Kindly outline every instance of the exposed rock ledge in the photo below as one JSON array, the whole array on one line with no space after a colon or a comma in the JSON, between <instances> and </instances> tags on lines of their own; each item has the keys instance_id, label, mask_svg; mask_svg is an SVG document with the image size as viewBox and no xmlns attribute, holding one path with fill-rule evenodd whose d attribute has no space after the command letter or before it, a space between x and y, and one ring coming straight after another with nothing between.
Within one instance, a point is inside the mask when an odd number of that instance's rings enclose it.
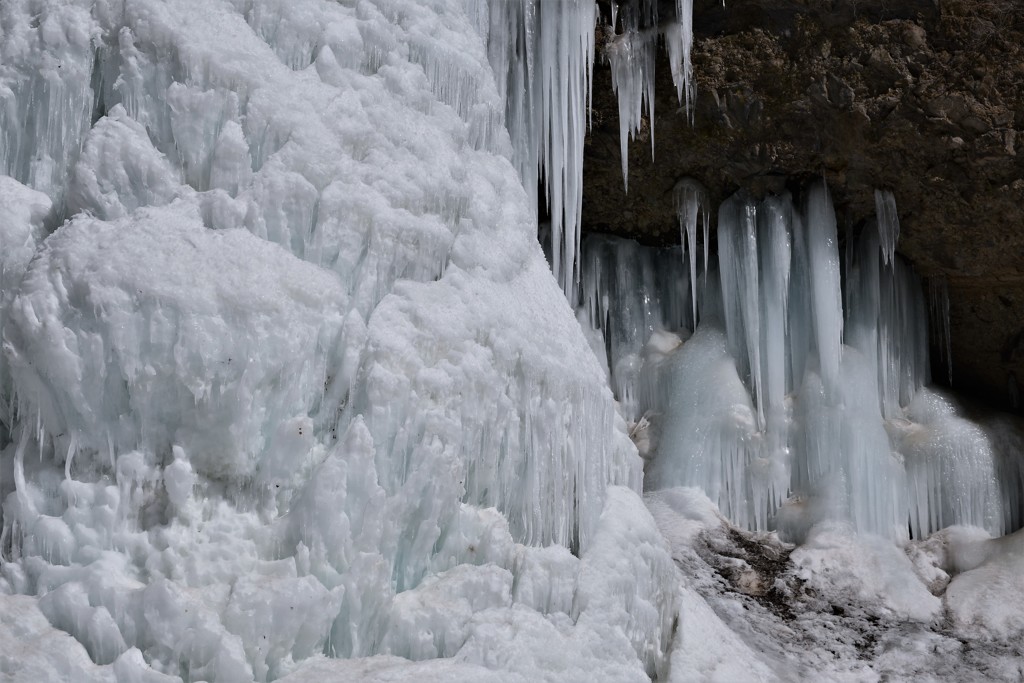
<instances>
[{"instance_id":1,"label":"exposed rock ledge","mask_svg":"<svg viewBox=\"0 0 1024 683\"><path fill-rule=\"evenodd\" d=\"M921 276L947 279L950 295L955 387L1008 406L1011 377L1024 384L1024 7L1015 0L751 0L695 0L693 61L698 93L693 127L677 104L663 50L657 70L654 163L647 129L630 146L628 197L624 192L620 168L617 110L607 64L601 62L595 73L594 125L586 147L583 216L585 230L631 236L652 243L679 241L671 188L680 177L693 176L706 184L715 203L742 186L757 192L782 190L787 180L826 176L844 224L855 227L874 211L872 190L877 187L894 190L903 228L898 250L913 262Z\"/></svg>"}]
</instances>

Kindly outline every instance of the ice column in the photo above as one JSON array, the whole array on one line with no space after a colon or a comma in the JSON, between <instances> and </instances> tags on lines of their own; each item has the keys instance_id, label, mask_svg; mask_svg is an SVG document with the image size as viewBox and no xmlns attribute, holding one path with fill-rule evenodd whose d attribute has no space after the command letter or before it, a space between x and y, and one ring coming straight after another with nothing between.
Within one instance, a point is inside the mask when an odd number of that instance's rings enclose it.
<instances>
[{"instance_id":1,"label":"ice column","mask_svg":"<svg viewBox=\"0 0 1024 683\"><path fill-rule=\"evenodd\" d=\"M765 462L760 458L761 438L758 432L755 412L747 389L737 373L735 363L728 349L728 342L719 322L711 315L704 318L694 335L661 363L659 368L657 404L660 432L655 453L646 470L645 486L650 490L683 486L700 487L733 523L746 528L767 528L767 506L761 510L759 504L766 503Z\"/></svg>"},{"instance_id":2,"label":"ice column","mask_svg":"<svg viewBox=\"0 0 1024 683\"><path fill-rule=\"evenodd\" d=\"M758 407L762 404L760 383L761 369L760 338L761 334L760 287L757 241L757 206L753 201L736 195L723 202L719 210L718 225L719 266L721 281L723 310L730 352L737 361L740 377L750 376ZM763 427L763 415L758 409L758 423Z\"/></svg>"},{"instance_id":3,"label":"ice column","mask_svg":"<svg viewBox=\"0 0 1024 683\"><path fill-rule=\"evenodd\" d=\"M790 281L792 236L791 229L793 210L789 196L767 199L762 206L759 224L759 254L762 283L761 300L763 323L761 327L761 374L757 381L759 389L759 414L767 433L768 457L774 461L783 461L786 444L786 416L785 397L787 392L786 361L786 325Z\"/></svg>"},{"instance_id":4,"label":"ice column","mask_svg":"<svg viewBox=\"0 0 1024 683\"><path fill-rule=\"evenodd\" d=\"M900 230L899 221L894 194L888 190L880 190L876 189L874 193L878 226L881 243L882 255L885 263L890 264L893 260Z\"/></svg>"},{"instance_id":5,"label":"ice column","mask_svg":"<svg viewBox=\"0 0 1024 683\"><path fill-rule=\"evenodd\" d=\"M877 388L879 405L885 418L899 417L918 391L928 380L928 325L923 294L919 280L907 264L895 254L886 263L884 246L885 230L880 220L870 221L857 240L848 238L857 245L853 248L855 257L847 267L848 308L846 341L868 359L870 364L877 367Z\"/></svg>"},{"instance_id":6,"label":"ice column","mask_svg":"<svg viewBox=\"0 0 1024 683\"><path fill-rule=\"evenodd\" d=\"M822 181L811 186L805 210L807 229L803 232L807 243L808 266L813 320L814 340L823 380L827 391L834 391L839 380L843 325L837 231L835 213L826 184Z\"/></svg>"},{"instance_id":7,"label":"ice column","mask_svg":"<svg viewBox=\"0 0 1024 683\"><path fill-rule=\"evenodd\" d=\"M1003 507L1003 499L998 476L1001 472L989 435L977 425L963 418L952 401L931 389L926 389L919 392L906 411L907 420L894 423L891 428L899 449L905 456L908 480L911 530L918 538L954 524L967 524L984 528L992 534L1000 535L1006 531Z\"/></svg>"},{"instance_id":8,"label":"ice column","mask_svg":"<svg viewBox=\"0 0 1024 683\"><path fill-rule=\"evenodd\" d=\"M879 375L883 413L887 418L898 416L903 408L910 404L918 390L930 381L930 367L928 343L928 313L920 281L908 265L896 258L890 266L882 266L879 307Z\"/></svg>"}]
</instances>

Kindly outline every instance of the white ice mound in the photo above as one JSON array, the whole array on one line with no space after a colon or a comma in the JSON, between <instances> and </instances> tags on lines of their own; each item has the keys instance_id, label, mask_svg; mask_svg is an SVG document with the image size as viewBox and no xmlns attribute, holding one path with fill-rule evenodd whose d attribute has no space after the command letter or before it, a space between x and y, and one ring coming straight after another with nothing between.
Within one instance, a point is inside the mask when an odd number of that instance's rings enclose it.
<instances>
[{"instance_id":1,"label":"white ice mound","mask_svg":"<svg viewBox=\"0 0 1024 683\"><path fill-rule=\"evenodd\" d=\"M67 204L69 214L87 212L103 220L113 220L124 216L141 206L157 206L167 204L177 195L181 188L179 175L168 160L153 146L144 127L129 117L123 105L119 104L98 121L86 137L85 146L73 172Z\"/></svg>"},{"instance_id":2,"label":"white ice mound","mask_svg":"<svg viewBox=\"0 0 1024 683\"><path fill-rule=\"evenodd\" d=\"M13 292L25 270L43 236L43 222L51 208L51 202L46 195L23 185L11 177L0 175L0 293L6 295Z\"/></svg>"},{"instance_id":3,"label":"white ice mound","mask_svg":"<svg viewBox=\"0 0 1024 683\"><path fill-rule=\"evenodd\" d=\"M52 235L30 268L13 305L4 344L25 415L39 412L42 428L60 441L63 452L93 451L112 461L116 454L139 449L161 456L169 455L173 444L183 447L197 471L211 477L251 477L259 473L273 436L286 423L296 430L318 410L342 324L338 303L346 297L336 276L300 261L284 250L240 230L212 231L203 226L196 204L182 200L167 207L143 209L131 218L108 223L82 216Z\"/></svg>"},{"instance_id":4,"label":"white ice mound","mask_svg":"<svg viewBox=\"0 0 1024 683\"><path fill-rule=\"evenodd\" d=\"M936 391L927 388L919 391L907 411L907 421L891 420L889 429L905 457L910 497L910 522L913 533L920 536L954 525L970 525L984 528L991 533L998 535L1004 532L1009 521L1003 507L1005 502L998 477L1001 460L988 435L981 427L959 415L955 403Z\"/></svg>"},{"instance_id":5,"label":"white ice mound","mask_svg":"<svg viewBox=\"0 0 1024 683\"><path fill-rule=\"evenodd\" d=\"M726 350L726 336L719 328L709 324L700 327L694 335L661 365L659 388L660 404L671 419L664 421L659 441L659 452L667 455L651 462L646 473L648 488L657 489L694 484L706 492L712 500L717 500L724 513L731 518L746 521L751 513L746 496L750 485L748 481L757 451L756 421L749 397L736 372L736 364ZM726 489L725 482L734 478L742 483L734 493Z\"/></svg>"},{"instance_id":6,"label":"white ice mound","mask_svg":"<svg viewBox=\"0 0 1024 683\"><path fill-rule=\"evenodd\" d=\"M930 593L915 573L912 565L906 554L888 539L870 534L854 534L847 525L824 522L811 529L807 541L792 553L791 558L799 577L824 594L835 593L853 595L884 612L890 611L903 619L926 622L936 619L941 613L941 600Z\"/></svg>"},{"instance_id":7,"label":"white ice mound","mask_svg":"<svg viewBox=\"0 0 1024 683\"><path fill-rule=\"evenodd\" d=\"M953 577L946 591L946 602L951 618L972 630L980 627L987 636L1000 640L1011 641L1024 636L1024 536L1024 532L1018 531L996 539L951 539L948 552L952 556L952 564L967 570Z\"/></svg>"},{"instance_id":8,"label":"white ice mound","mask_svg":"<svg viewBox=\"0 0 1024 683\"><path fill-rule=\"evenodd\" d=\"M475 673L469 680L490 680L473 664L499 670L503 681L644 681L668 674L666 650L673 635L678 575L657 526L638 495L625 488L611 487L590 548L578 558L559 546L540 548L514 544L503 519L493 511L462 506L459 522L445 538L436 560L435 571L451 566L381 604L372 601L379 595L349 585L331 642L345 648L352 644L351 636L367 636L354 631L361 617L349 608L369 607L379 621L379 652L427 662L411 667L406 659L392 659L389 664L403 670L381 680L455 680L455 668ZM304 662L289 681L377 679L369 673L383 660L365 657L356 661ZM309 557L316 572L318 551L315 547ZM366 518L353 521L353 528L366 528ZM352 651L357 655L370 649L362 644ZM456 664L436 657L452 657Z\"/></svg>"}]
</instances>

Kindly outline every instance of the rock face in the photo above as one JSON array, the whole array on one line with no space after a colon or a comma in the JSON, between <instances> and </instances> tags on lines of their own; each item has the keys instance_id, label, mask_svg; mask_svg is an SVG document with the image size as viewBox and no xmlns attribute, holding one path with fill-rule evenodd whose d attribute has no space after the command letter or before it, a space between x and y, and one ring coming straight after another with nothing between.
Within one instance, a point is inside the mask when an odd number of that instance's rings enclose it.
<instances>
[{"instance_id":1,"label":"rock face","mask_svg":"<svg viewBox=\"0 0 1024 683\"><path fill-rule=\"evenodd\" d=\"M630 236L649 243L678 242L678 225L672 206L672 187L681 177L691 176L705 184L715 204L741 187L760 193L799 189L806 180L824 175L848 230L858 230L874 212L873 189L891 189L896 196L902 231L898 249L924 277L948 283L952 333L953 385L1002 406L1013 405L1011 386L1024 381L1024 6L1016 0L733 0L723 7L719 0L695 0L693 63L698 92L692 126L677 101L664 52L658 55L653 160L649 124L630 145L628 196L624 191L620 168L617 110L609 68L599 55L595 74L593 127L586 146L583 214L584 230ZM936 365L935 380L945 379L945 367Z\"/></svg>"}]
</instances>

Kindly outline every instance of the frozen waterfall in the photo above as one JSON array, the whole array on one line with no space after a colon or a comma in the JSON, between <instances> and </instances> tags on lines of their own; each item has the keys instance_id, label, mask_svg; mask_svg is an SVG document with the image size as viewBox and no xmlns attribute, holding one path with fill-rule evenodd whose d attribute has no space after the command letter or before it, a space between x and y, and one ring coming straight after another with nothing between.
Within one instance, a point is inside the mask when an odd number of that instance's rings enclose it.
<instances>
[{"instance_id":1,"label":"frozen waterfall","mask_svg":"<svg viewBox=\"0 0 1024 683\"><path fill-rule=\"evenodd\" d=\"M1016 481L996 476L1012 463L982 429L964 419L949 400L929 389L928 305L920 281L894 251L899 227L892 193L877 192L879 217L853 236L841 260L834 208L824 183L813 184L797 204L788 194L757 201L741 193L726 200L718 210L717 259L697 275L698 251L707 249L708 233L700 246L695 238L699 212L708 213L701 189L691 181L681 181L676 192L684 249L648 249L630 241L592 238L585 243L581 309L621 407L646 458L646 485L650 490L693 485L703 490L735 524L751 529L777 529L796 538L818 519L846 520L859 530L896 538L925 535L951 525L974 525L998 535L1014 527L1019 501Z\"/></svg>"},{"instance_id":2,"label":"frozen waterfall","mask_svg":"<svg viewBox=\"0 0 1024 683\"><path fill-rule=\"evenodd\" d=\"M1019 551L1019 536L987 539L1023 525L1024 464L1001 454L1021 446L1010 426L971 422L951 397L929 387L929 315L949 361L949 301L942 282L931 282L929 299L900 254L897 196L876 191L877 216L841 247L832 200L823 181L794 196L732 196L713 212L706 189L686 178L673 187L681 245L660 249L595 235L582 239L582 161L599 35L618 99L623 182L630 136L653 124L656 50L665 46L674 90L686 117L694 106L692 0L227 0L3 0L0 17L0 672L18 681L216 682L287 681L676 681L736 670L770 681L782 664L760 656L714 612L705 576L685 573L697 543L771 529L800 542L806 566L818 561L832 521L871 535L855 540L910 577L910 561L892 541L929 535L958 564L984 570ZM909 596L891 601L921 623L937 617L939 601L915 578ZM540 186L551 217L551 264L537 242ZM974 607L959 592L958 615Z\"/></svg>"}]
</instances>

